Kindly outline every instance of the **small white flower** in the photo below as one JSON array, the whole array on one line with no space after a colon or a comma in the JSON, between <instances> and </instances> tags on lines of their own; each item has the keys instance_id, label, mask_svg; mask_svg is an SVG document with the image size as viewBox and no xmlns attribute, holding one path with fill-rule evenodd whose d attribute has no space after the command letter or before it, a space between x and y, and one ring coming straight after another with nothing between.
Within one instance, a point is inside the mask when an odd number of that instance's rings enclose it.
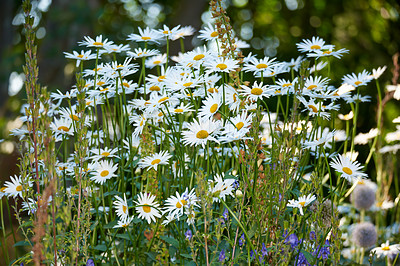
<instances>
[{"instance_id":1,"label":"small white flower","mask_svg":"<svg viewBox=\"0 0 400 266\"><path fill-rule=\"evenodd\" d=\"M288 207L299 208L300 214L303 215L304 215L303 210L304 207L309 205L311 203L316 199L315 195L310 194L306 196L302 196L296 200L289 200L289 202L287 205Z\"/></svg>"}]
</instances>

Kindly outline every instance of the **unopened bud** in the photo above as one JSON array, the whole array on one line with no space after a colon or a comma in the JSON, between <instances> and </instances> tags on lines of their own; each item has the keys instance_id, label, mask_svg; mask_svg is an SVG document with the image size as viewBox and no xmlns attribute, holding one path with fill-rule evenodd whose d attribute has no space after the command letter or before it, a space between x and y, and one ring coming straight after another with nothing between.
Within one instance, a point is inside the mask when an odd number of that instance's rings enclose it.
<instances>
[{"instance_id":1,"label":"unopened bud","mask_svg":"<svg viewBox=\"0 0 400 266\"><path fill-rule=\"evenodd\" d=\"M236 193L236 197L241 198L243 195L242 191L238 189L238 191L237 189L235 195Z\"/></svg>"}]
</instances>

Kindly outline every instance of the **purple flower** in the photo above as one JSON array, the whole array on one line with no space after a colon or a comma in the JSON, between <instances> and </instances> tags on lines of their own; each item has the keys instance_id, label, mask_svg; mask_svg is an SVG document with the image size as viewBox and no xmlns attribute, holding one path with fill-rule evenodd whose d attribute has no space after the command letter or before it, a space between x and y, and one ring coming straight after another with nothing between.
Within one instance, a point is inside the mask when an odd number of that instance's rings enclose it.
<instances>
[{"instance_id":1,"label":"purple flower","mask_svg":"<svg viewBox=\"0 0 400 266\"><path fill-rule=\"evenodd\" d=\"M245 238L244 233L243 233L240 238L239 241L239 246L242 247L243 246L245 242Z\"/></svg>"},{"instance_id":2,"label":"purple flower","mask_svg":"<svg viewBox=\"0 0 400 266\"><path fill-rule=\"evenodd\" d=\"M235 180L232 185L233 189L237 189L239 186L239 181Z\"/></svg>"},{"instance_id":3,"label":"purple flower","mask_svg":"<svg viewBox=\"0 0 400 266\"><path fill-rule=\"evenodd\" d=\"M225 260L225 253L224 249L222 249L219 256L219 261L222 262Z\"/></svg>"},{"instance_id":4,"label":"purple flower","mask_svg":"<svg viewBox=\"0 0 400 266\"><path fill-rule=\"evenodd\" d=\"M257 254L257 250L252 250L251 249L250 254L251 259L255 258L255 257Z\"/></svg>"},{"instance_id":5,"label":"purple flower","mask_svg":"<svg viewBox=\"0 0 400 266\"><path fill-rule=\"evenodd\" d=\"M87 266L95 266L95 264L93 260L94 259L88 259L86 265Z\"/></svg>"},{"instance_id":6,"label":"purple flower","mask_svg":"<svg viewBox=\"0 0 400 266\"><path fill-rule=\"evenodd\" d=\"M229 216L228 209L227 211L226 207L223 213L223 216L226 222L228 220Z\"/></svg>"},{"instance_id":7,"label":"purple flower","mask_svg":"<svg viewBox=\"0 0 400 266\"><path fill-rule=\"evenodd\" d=\"M306 266L310 265L307 260L303 253L300 252L298 256L297 258L296 256L296 261L295 265L302 266Z\"/></svg>"},{"instance_id":8,"label":"purple flower","mask_svg":"<svg viewBox=\"0 0 400 266\"><path fill-rule=\"evenodd\" d=\"M309 235L310 240L315 240L316 239L316 235L315 231L311 231Z\"/></svg>"},{"instance_id":9,"label":"purple flower","mask_svg":"<svg viewBox=\"0 0 400 266\"><path fill-rule=\"evenodd\" d=\"M186 239L190 241L192 237L192 233L190 229L186 231L185 234Z\"/></svg>"},{"instance_id":10,"label":"purple flower","mask_svg":"<svg viewBox=\"0 0 400 266\"><path fill-rule=\"evenodd\" d=\"M287 237L284 242L286 244L291 244L289 245L293 248L295 248L300 242L296 234L293 233L288 236Z\"/></svg>"}]
</instances>

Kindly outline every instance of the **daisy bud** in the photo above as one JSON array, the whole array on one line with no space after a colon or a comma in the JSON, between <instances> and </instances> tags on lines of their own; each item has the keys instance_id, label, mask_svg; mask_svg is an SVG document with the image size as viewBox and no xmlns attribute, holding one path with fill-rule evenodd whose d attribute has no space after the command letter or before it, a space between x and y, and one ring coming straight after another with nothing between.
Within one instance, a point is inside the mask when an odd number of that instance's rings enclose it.
<instances>
[{"instance_id":1,"label":"daisy bud","mask_svg":"<svg viewBox=\"0 0 400 266\"><path fill-rule=\"evenodd\" d=\"M364 222L356 225L353 230L352 237L353 242L358 246L360 247L367 248L372 246L376 244L377 238L377 233L375 227L372 223L368 222Z\"/></svg>"},{"instance_id":2,"label":"daisy bud","mask_svg":"<svg viewBox=\"0 0 400 266\"><path fill-rule=\"evenodd\" d=\"M358 185L353 191L350 198L351 202L357 209L362 210L366 210L368 209L374 204L375 200L375 191L371 188L365 185Z\"/></svg>"},{"instance_id":3,"label":"daisy bud","mask_svg":"<svg viewBox=\"0 0 400 266\"><path fill-rule=\"evenodd\" d=\"M241 190L236 190L236 194L235 192L236 196L236 197L240 198L244 195L243 194Z\"/></svg>"}]
</instances>

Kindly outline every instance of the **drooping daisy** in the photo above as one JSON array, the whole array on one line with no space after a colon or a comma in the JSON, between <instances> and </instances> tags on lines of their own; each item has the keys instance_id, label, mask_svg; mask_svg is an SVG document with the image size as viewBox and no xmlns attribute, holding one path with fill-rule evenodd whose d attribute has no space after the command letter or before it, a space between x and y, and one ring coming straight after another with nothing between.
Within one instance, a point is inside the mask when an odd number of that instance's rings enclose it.
<instances>
[{"instance_id":1,"label":"drooping daisy","mask_svg":"<svg viewBox=\"0 0 400 266\"><path fill-rule=\"evenodd\" d=\"M371 77L371 73L365 70L363 70L363 72L357 74L357 75L354 73L346 75L343 78L343 83L349 84L355 86L353 87L358 87L364 85L366 85L372 79Z\"/></svg>"},{"instance_id":2,"label":"drooping daisy","mask_svg":"<svg viewBox=\"0 0 400 266\"><path fill-rule=\"evenodd\" d=\"M311 203L316 199L316 196L311 194L310 194L306 196L302 196L296 200L289 200L289 201L287 205L289 207L298 208L300 212L301 215L304 215L303 210L303 208L310 204Z\"/></svg>"},{"instance_id":3,"label":"drooping daisy","mask_svg":"<svg viewBox=\"0 0 400 266\"><path fill-rule=\"evenodd\" d=\"M372 75L370 77L374 79L378 79L385 71L387 67L386 65L382 67L378 67L377 69L373 69L372 71Z\"/></svg>"},{"instance_id":4,"label":"drooping daisy","mask_svg":"<svg viewBox=\"0 0 400 266\"><path fill-rule=\"evenodd\" d=\"M191 26L184 26L176 31L174 35L171 36L171 40L176 40L180 38L184 38L184 37L193 35L195 31L195 29Z\"/></svg>"},{"instance_id":5,"label":"drooping daisy","mask_svg":"<svg viewBox=\"0 0 400 266\"><path fill-rule=\"evenodd\" d=\"M178 34L180 26L180 25L177 26L171 29L166 25L163 25L163 29L158 30L159 34L170 39L171 39Z\"/></svg>"},{"instance_id":6,"label":"drooping daisy","mask_svg":"<svg viewBox=\"0 0 400 266\"><path fill-rule=\"evenodd\" d=\"M212 120L207 120L198 122L196 119L194 122L187 124L187 130L182 132L183 138L183 143L192 146L202 145L204 148L208 140L218 142L215 136L216 132L221 126L219 122Z\"/></svg>"},{"instance_id":7,"label":"drooping daisy","mask_svg":"<svg viewBox=\"0 0 400 266\"><path fill-rule=\"evenodd\" d=\"M15 198L18 196L22 198L22 195L23 191L27 191L29 187L31 187L33 183L32 181L28 181L27 183L23 183L21 179L21 176L16 176L15 174L13 178L13 176L10 177L11 181L6 181L4 185L5 187L4 191L3 193L7 194L8 197L13 196L11 197Z\"/></svg>"},{"instance_id":8,"label":"drooping daisy","mask_svg":"<svg viewBox=\"0 0 400 266\"><path fill-rule=\"evenodd\" d=\"M117 45L115 44L111 44L109 45L104 45L100 51L99 52L100 55L105 54L119 53L126 52L130 51L130 49L129 45L125 45L121 44Z\"/></svg>"},{"instance_id":9,"label":"drooping daisy","mask_svg":"<svg viewBox=\"0 0 400 266\"><path fill-rule=\"evenodd\" d=\"M89 179L92 180L96 183L101 185L103 184L109 179L118 175L115 174L116 170L117 172L118 166L116 163L115 166L112 162L106 161L101 161L97 166L95 170L94 176L93 176Z\"/></svg>"},{"instance_id":10,"label":"drooping daisy","mask_svg":"<svg viewBox=\"0 0 400 266\"><path fill-rule=\"evenodd\" d=\"M367 174L360 171L363 168L359 162L355 161L353 163L350 158L346 157L343 156L339 154L337 157L333 158L331 163L330 164L337 172L341 173L342 177L349 181L350 183L354 179L360 178L364 178L368 176Z\"/></svg>"},{"instance_id":11,"label":"drooping daisy","mask_svg":"<svg viewBox=\"0 0 400 266\"><path fill-rule=\"evenodd\" d=\"M158 164L159 165L164 165L168 164L168 160L173 156L171 155L170 155L168 151L162 151L158 153L156 153L154 154L141 159L139 163L139 167L142 168L147 168L147 170L150 170L152 168L157 171Z\"/></svg>"},{"instance_id":12,"label":"drooping daisy","mask_svg":"<svg viewBox=\"0 0 400 266\"><path fill-rule=\"evenodd\" d=\"M155 218L159 218L161 217L161 213L158 209L159 205L155 200L155 196L150 194L151 193L145 193L141 192L138 196L138 200L134 202L139 206L135 207L135 208L139 218L144 219L150 224L152 221L156 222Z\"/></svg>"},{"instance_id":13,"label":"drooping daisy","mask_svg":"<svg viewBox=\"0 0 400 266\"><path fill-rule=\"evenodd\" d=\"M219 94L211 94L213 95L209 95L203 102L203 106L199 109L199 113L198 114L201 120L207 120L213 117L214 114L217 113L218 109L222 106L221 97Z\"/></svg>"},{"instance_id":14,"label":"drooping daisy","mask_svg":"<svg viewBox=\"0 0 400 266\"><path fill-rule=\"evenodd\" d=\"M266 97L268 98L273 90L268 87L268 85L263 85L262 81L259 85L256 81L251 88L246 86L247 85L241 85L242 89L238 91L248 99L252 100L263 99L261 98Z\"/></svg>"},{"instance_id":15,"label":"drooping daisy","mask_svg":"<svg viewBox=\"0 0 400 266\"><path fill-rule=\"evenodd\" d=\"M160 33L153 29L151 29L148 27L146 27L143 31L139 26L138 31L139 29L139 34L129 34L127 40L129 40L137 42L150 42L159 43L159 40L161 40L163 36Z\"/></svg>"},{"instance_id":16,"label":"drooping daisy","mask_svg":"<svg viewBox=\"0 0 400 266\"><path fill-rule=\"evenodd\" d=\"M122 220L124 220L128 218L129 217L128 204L126 199L126 195L124 192L124 199L118 196L115 196L116 200L113 203L115 210L116 208L116 213L118 217Z\"/></svg>"},{"instance_id":17,"label":"drooping daisy","mask_svg":"<svg viewBox=\"0 0 400 266\"><path fill-rule=\"evenodd\" d=\"M73 51L73 54L65 52L64 53L66 58L70 59L74 59L77 60L76 63L76 67L79 67L81 61L85 61L89 60L94 59L96 58L96 54L91 54L91 50L87 51L85 51L81 50L81 53L79 53L75 51Z\"/></svg>"},{"instance_id":18,"label":"drooping daisy","mask_svg":"<svg viewBox=\"0 0 400 266\"><path fill-rule=\"evenodd\" d=\"M375 253L379 259L381 256L388 257L393 260L395 256L400 253L400 244L396 244L390 245L388 240L387 239L386 243L382 243L380 247L373 248L370 252L371 253Z\"/></svg>"},{"instance_id":19,"label":"drooping daisy","mask_svg":"<svg viewBox=\"0 0 400 266\"><path fill-rule=\"evenodd\" d=\"M333 47L328 48L330 49L322 50L315 50L311 53L308 53L307 56L312 58L314 57L318 59L321 57L328 57L332 56L336 58L340 59L343 55L344 54L349 52L349 50L343 48L335 51L334 52Z\"/></svg>"}]
</instances>

